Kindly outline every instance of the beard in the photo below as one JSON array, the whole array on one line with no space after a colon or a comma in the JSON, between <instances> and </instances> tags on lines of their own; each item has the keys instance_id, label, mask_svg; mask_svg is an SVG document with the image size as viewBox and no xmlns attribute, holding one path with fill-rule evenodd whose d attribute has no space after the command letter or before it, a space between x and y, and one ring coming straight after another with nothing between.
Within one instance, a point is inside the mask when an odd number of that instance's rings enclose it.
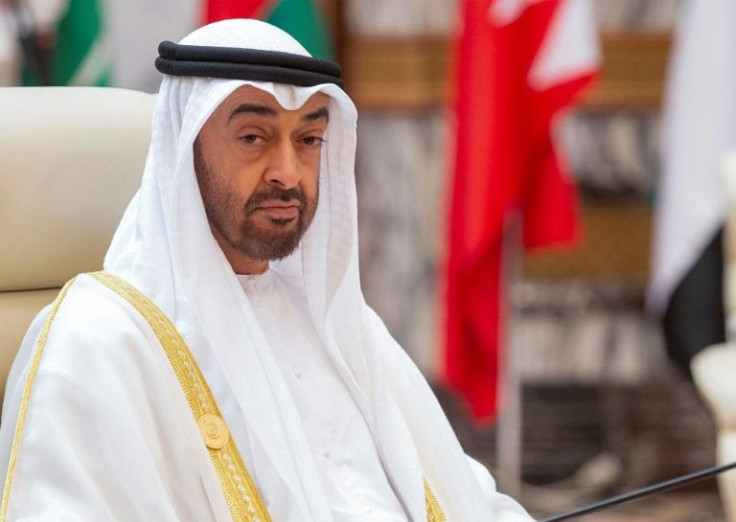
<instances>
[{"instance_id":1,"label":"beard","mask_svg":"<svg viewBox=\"0 0 736 522\"><path fill-rule=\"evenodd\" d=\"M317 187L317 196L310 201L298 187L286 189L273 185L259 191L254 192L246 199L240 197L236 190L235 183L219 178L217 173L207 164L198 141L196 139L193 148L195 173L208 220L210 224L229 245L254 260L263 261L279 260L286 257L295 251L315 215L318 202L319 187ZM297 218L283 218L267 217L267 226L258 222L255 215L262 203L279 200L285 202L297 200L299 204Z\"/></svg>"}]
</instances>

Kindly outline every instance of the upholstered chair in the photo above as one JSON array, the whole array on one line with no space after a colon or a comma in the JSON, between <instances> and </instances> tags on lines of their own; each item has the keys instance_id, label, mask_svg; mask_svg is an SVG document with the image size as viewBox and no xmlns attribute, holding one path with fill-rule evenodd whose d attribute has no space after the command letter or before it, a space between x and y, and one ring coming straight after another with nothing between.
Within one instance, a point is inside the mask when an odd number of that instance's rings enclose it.
<instances>
[{"instance_id":1,"label":"upholstered chair","mask_svg":"<svg viewBox=\"0 0 736 522\"><path fill-rule=\"evenodd\" d=\"M24 88L0 88L0 399L4 392L7 375L23 336L33 317L55 297L60 287L77 273L101 269L104 254L126 206L139 184L150 139L151 117L155 96L139 92L112 88L62 87Z\"/></svg>"}]
</instances>

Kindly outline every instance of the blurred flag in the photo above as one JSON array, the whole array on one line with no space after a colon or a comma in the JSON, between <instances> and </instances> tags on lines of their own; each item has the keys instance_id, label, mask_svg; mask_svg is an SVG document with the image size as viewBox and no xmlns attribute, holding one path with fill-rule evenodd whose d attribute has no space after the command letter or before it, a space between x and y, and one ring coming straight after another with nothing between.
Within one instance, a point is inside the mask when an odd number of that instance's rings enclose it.
<instances>
[{"instance_id":1,"label":"blurred flag","mask_svg":"<svg viewBox=\"0 0 736 522\"><path fill-rule=\"evenodd\" d=\"M728 151L736 147L736 67L733 54L736 49L736 3L732 0L692 0L683 4L669 69L664 112L663 169L658 190L652 273L649 292L649 308L663 315L667 348L674 361L688 374L691 356L709 345L724 341L725 323L722 295L723 268L722 227L724 220L724 202L723 162Z\"/></svg>"},{"instance_id":2,"label":"blurred flag","mask_svg":"<svg viewBox=\"0 0 736 522\"><path fill-rule=\"evenodd\" d=\"M328 28L322 14L312 0L205 0L205 23L231 18L257 18L270 23L286 31L301 43L313 56L332 60L332 53Z\"/></svg>"},{"instance_id":3,"label":"blurred flag","mask_svg":"<svg viewBox=\"0 0 736 522\"><path fill-rule=\"evenodd\" d=\"M163 76L156 70L153 64L158 54L158 46L161 41L167 40L177 42L201 24L201 0L102 0L114 50L114 69L113 74L115 86L152 92L157 91Z\"/></svg>"},{"instance_id":4,"label":"blurred flag","mask_svg":"<svg viewBox=\"0 0 736 522\"><path fill-rule=\"evenodd\" d=\"M455 154L448 225L448 245L446 283L445 379L468 399L473 413L480 419L492 420L496 417L504 325L501 302L505 292L502 279L502 244L509 214L519 212L523 218L524 247L529 248L571 242L577 235L576 191L554 147L550 128L554 116L564 107L570 105L578 92L595 76L599 62L599 49L589 0L464 0L454 74Z\"/></svg>"},{"instance_id":5,"label":"blurred flag","mask_svg":"<svg viewBox=\"0 0 736 522\"><path fill-rule=\"evenodd\" d=\"M290 32L315 56L331 57L328 33L320 11L310 0L104 0L115 49L115 86L156 91L161 81L161 76L152 66L157 55L158 44L163 40L178 41L201 25L227 18L255 17L268 21Z\"/></svg>"},{"instance_id":6,"label":"blurred flag","mask_svg":"<svg viewBox=\"0 0 736 522\"><path fill-rule=\"evenodd\" d=\"M65 2L51 1L44 4L65 5L66 9L55 24L40 24L39 19L45 10L38 7L43 2L23 0L9 0L8 4L13 11L15 23L23 44L24 64L22 79L23 85L64 85L105 86L111 83L113 55L108 33L105 28L102 11L99 0L69 0Z\"/></svg>"}]
</instances>

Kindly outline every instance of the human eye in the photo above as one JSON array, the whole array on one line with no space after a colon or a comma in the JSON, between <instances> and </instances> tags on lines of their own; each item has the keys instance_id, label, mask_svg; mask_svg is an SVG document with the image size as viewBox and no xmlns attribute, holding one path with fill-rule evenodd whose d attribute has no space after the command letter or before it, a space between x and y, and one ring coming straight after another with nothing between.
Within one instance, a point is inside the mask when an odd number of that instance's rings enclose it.
<instances>
[{"instance_id":1,"label":"human eye","mask_svg":"<svg viewBox=\"0 0 736 522\"><path fill-rule=\"evenodd\" d=\"M327 142L320 136L307 136L302 139L302 143L309 147L319 147L321 144Z\"/></svg>"},{"instance_id":2,"label":"human eye","mask_svg":"<svg viewBox=\"0 0 736 522\"><path fill-rule=\"evenodd\" d=\"M239 140L245 143L250 145L254 145L259 143L264 139L263 137L256 134L247 134L240 137L239 136Z\"/></svg>"}]
</instances>

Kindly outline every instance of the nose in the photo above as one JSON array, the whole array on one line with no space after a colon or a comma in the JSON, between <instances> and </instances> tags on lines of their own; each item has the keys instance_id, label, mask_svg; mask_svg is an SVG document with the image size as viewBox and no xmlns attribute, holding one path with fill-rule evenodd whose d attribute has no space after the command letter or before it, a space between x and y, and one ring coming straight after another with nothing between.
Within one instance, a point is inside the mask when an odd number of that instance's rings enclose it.
<instances>
[{"instance_id":1,"label":"nose","mask_svg":"<svg viewBox=\"0 0 736 522\"><path fill-rule=\"evenodd\" d=\"M299 183L301 176L299 165L299 160L295 145L288 139L281 139L274 149L272 154L271 159L265 174L265 181L270 185L277 185L283 188L288 189L295 187Z\"/></svg>"}]
</instances>

